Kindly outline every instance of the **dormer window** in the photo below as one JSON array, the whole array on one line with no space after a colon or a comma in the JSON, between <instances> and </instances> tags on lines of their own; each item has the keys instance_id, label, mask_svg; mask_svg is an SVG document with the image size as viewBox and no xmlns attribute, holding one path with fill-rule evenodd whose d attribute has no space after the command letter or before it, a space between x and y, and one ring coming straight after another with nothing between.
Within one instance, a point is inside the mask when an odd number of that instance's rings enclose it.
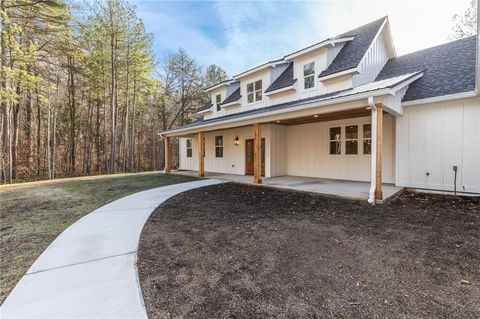
<instances>
[{"instance_id":1,"label":"dormer window","mask_svg":"<svg viewBox=\"0 0 480 319\"><path fill-rule=\"evenodd\" d=\"M309 89L314 87L315 85L315 62L309 62L311 63L304 64L303 68L304 82L304 89Z\"/></svg>"},{"instance_id":2,"label":"dormer window","mask_svg":"<svg viewBox=\"0 0 480 319\"><path fill-rule=\"evenodd\" d=\"M250 83L247 84L247 102L250 103L263 100L262 99L262 80L258 80L258 81Z\"/></svg>"},{"instance_id":3,"label":"dormer window","mask_svg":"<svg viewBox=\"0 0 480 319\"><path fill-rule=\"evenodd\" d=\"M216 110L219 111L221 110L221 94L218 94L218 96L217 94L215 98L216 102Z\"/></svg>"}]
</instances>

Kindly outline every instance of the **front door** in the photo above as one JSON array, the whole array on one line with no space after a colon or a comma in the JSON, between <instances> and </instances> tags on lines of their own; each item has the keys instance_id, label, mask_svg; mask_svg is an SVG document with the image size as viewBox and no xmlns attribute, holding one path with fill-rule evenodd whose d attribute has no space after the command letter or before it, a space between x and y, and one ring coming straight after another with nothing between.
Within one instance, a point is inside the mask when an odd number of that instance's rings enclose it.
<instances>
[{"instance_id":1,"label":"front door","mask_svg":"<svg viewBox=\"0 0 480 319\"><path fill-rule=\"evenodd\" d=\"M254 140L252 139L247 139L245 144L246 146L246 150L245 154L246 158L245 169L245 175L253 175L254 173ZM265 176L265 140L263 137L261 140L261 164L262 176Z\"/></svg>"}]
</instances>

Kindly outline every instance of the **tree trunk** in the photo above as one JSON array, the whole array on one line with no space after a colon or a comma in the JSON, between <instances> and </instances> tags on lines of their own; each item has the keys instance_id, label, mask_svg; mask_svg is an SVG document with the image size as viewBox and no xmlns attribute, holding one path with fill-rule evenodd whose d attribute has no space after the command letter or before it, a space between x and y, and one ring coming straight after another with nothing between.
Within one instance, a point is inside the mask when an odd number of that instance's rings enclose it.
<instances>
[{"instance_id":1,"label":"tree trunk","mask_svg":"<svg viewBox=\"0 0 480 319\"><path fill-rule=\"evenodd\" d=\"M10 134L10 103L7 99L3 99L2 106L2 156L1 160L2 164L2 170L3 180L7 183L11 183L12 177L12 154ZM1 55L1 69L0 73L2 91L8 91L8 83L4 69L7 64L6 33L6 29L7 27L4 18L6 14L5 0L1 0L0 4L1 16L1 35L0 39Z\"/></svg>"}]
</instances>

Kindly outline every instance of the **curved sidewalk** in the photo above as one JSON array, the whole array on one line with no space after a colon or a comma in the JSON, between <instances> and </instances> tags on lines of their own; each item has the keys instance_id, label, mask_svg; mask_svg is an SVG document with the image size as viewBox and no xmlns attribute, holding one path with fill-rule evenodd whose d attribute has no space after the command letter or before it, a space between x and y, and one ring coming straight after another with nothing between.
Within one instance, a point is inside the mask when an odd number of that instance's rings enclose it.
<instances>
[{"instance_id":1,"label":"curved sidewalk","mask_svg":"<svg viewBox=\"0 0 480 319\"><path fill-rule=\"evenodd\" d=\"M172 196L191 189L222 183L218 180L201 180L157 188L133 194L110 203L85 216L69 227L50 244L22 278L0 308L0 317L5 318L147 318L139 284L136 263L138 243L143 226L156 207Z\"/></svg>"}]
</instances>

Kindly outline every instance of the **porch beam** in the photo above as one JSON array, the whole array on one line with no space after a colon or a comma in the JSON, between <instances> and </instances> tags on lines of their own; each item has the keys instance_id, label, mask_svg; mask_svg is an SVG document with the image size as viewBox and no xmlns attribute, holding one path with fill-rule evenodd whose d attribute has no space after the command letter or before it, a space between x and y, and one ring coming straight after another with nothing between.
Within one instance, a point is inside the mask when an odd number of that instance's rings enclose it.
<instances>
[{"instance_id":1,"label":"porch beam","mask_svg":"<svg viewBox=\"0 0 480 319\"><path fill-rule=\"evenodd\" d=\"M205 145L204 132L199 132L198 135L198 175L199 177L203 177L205 176L204 163L204 155Z\"/></svg>"},{"instance_id":2,"label":"porch beam","mask_svg":"<svg viewBox=\"0 0 480 319\"><path fill-rule=\"evenodd\" d=\"M377 132L376 147L376 175L375 196L375 200L383 200L382 187L382 153L383 131L383 104L377 102L376 106L377 110L377 127L376 134Z\"/></svg>"},{"instance_id":3,"label":"porch beam","mask_svg":"<svg viewBox=\"0 0 480 319\"><path fill-rule=\"evenodd\" d=\"M165 138L165 174L170 174L171 172L171 137L167 136Z\"/></svg>"},{"instance_id":4,"label":"porch beam","mask_svg":"<svg viewBox=\"0 0 480 319\"><path fill-rule=\"evenodd\" d=\"M260 123L256 123L253 125L254 131L254 180L254 184L261 184L262 182L261 173L262 175L261 162L261 142L260 127Z\"/></svg>"}]
</instances>

